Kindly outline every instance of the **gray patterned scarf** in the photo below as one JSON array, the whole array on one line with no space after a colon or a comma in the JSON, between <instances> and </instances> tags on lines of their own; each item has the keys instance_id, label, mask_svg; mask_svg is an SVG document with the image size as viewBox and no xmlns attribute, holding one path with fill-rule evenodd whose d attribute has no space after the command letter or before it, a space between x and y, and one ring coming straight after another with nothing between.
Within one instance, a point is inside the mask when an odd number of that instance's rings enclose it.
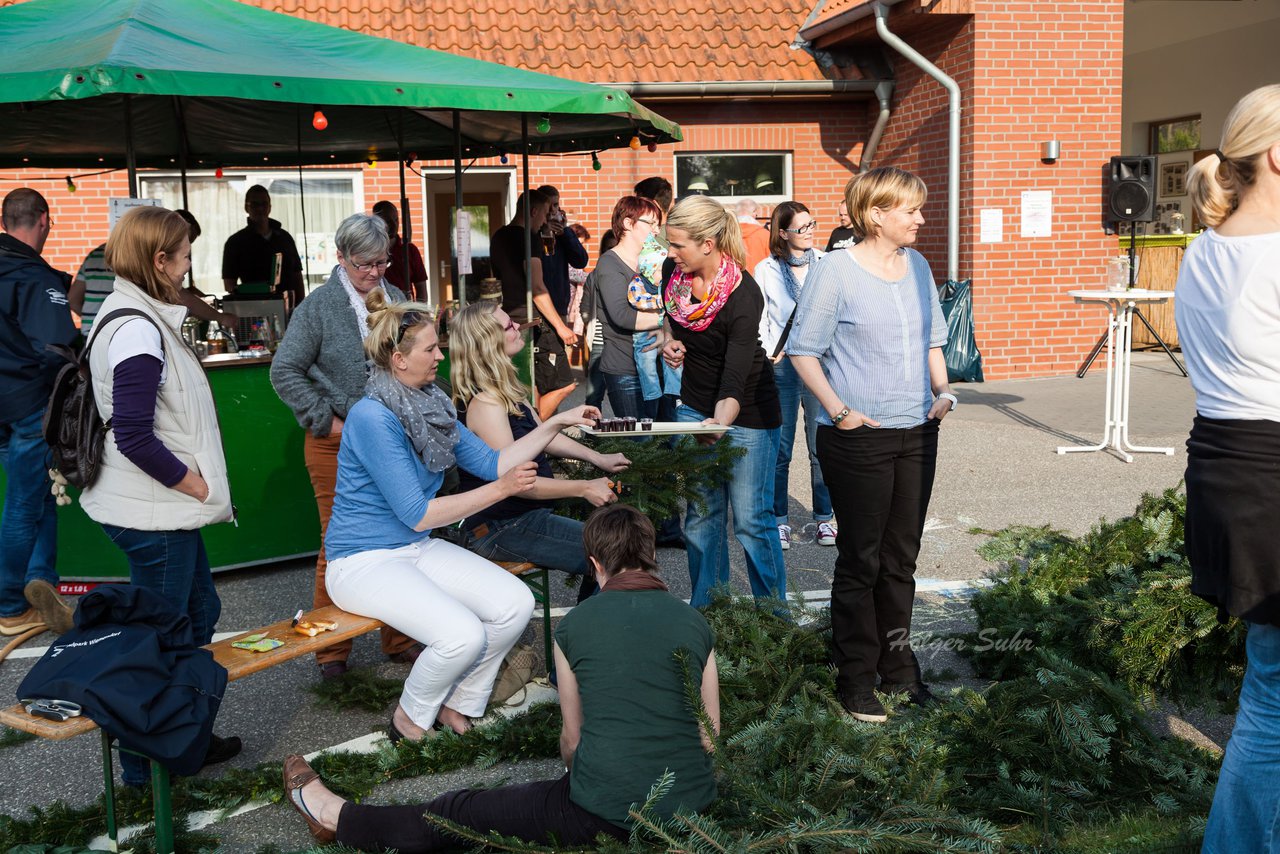
<instances>
[{"instance_id":1,"label":"gray patterned scarf","mask_svg":"<svg viewBox=\"0 0 1280 854\"><path fill-rule=\"evenodd\" d=\"M449 397L433 383L421 388L406 385L393 377L389 370L373 365L365 390L365 395L381 403L396 415L417 452L430 472L436 473L443 472L456 463L454 449L460 439L456 410Z\"/></svg>"}]
</instances>

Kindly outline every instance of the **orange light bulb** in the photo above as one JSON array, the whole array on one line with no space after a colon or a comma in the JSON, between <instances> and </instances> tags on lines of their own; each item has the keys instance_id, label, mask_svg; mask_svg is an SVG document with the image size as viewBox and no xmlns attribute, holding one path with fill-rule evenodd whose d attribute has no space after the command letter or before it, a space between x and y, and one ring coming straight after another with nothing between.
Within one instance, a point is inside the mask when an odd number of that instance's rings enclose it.
<instances>
[{"instance_id":1,"label":"orange light bulb","mask_svg":"<svg viewBox=\"0 0 1280 854\"><path fill-rule=\"evenodd\" d=\"M327 118L321 110L317 109L313 115L312 126L318 131L323 131L327 128L329 123Z\"/></svg>"}]
</instances>

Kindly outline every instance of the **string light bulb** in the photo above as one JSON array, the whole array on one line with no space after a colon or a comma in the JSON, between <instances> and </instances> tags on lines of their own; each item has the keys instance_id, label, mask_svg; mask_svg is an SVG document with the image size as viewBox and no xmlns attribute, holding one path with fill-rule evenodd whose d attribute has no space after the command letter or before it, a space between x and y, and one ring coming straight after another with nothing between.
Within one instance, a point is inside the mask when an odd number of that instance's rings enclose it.
<instances>
[{"instance_id":1,"label":"string light bulb","mask_svg":"<svg viewBox=\"0 0 1280 854\"><path fill-rule=\"evenodd\" d=\"M328 127L329 123L327 118L321 110L317 109L314 113L312 121L312 124L315 130L319 131L323 131Z\"/></svg>"},{"instance_id":2,"label":"string light bulb","mask_svg":"<svg viewBox=\"0 0 1280 854\"><path fill-rule=\"evenodd\" d=\"M501 152L499 158L500 163L504 165L508 164L509 160L508 156L505 152Z\"/></svg>"},{"instance_id":3,"label":"string light bulb","mask_svg":"<svg viewBox=\"0 0 1280 854\"><path fill-rule=\"evenodd\" d=\"M600 161L596 152L592 152L592 169L595 171L601 171L602 165Z\"/></svg>"},{"instance_id":4,"label":"string light bulb","mask_svg":"<svg viewBox=\"0 0 1280 854\"><path fill-rule=\"evenodd\" d=\"M70 193L74 193L77 191L77 187L73 180L70 176L66 176L65 180L66 182L67 189Z\"/></svg>"},{"instance_id":5,"label":"string light bulb","mask_svg":"<svg viewBox=\"0 0 1280 854\"><path fill-rule=\"evenodd\" d=\"M648 143L647 148L648 152L653 153L657 152L657 143L652 141Z\"/></svg>"},{"instance_id":6,"label":"string light bulb","mask_svg":"<svg viewBox=\"0 0 1280 854\"><path fill-rule=\"evenodd\" d=\"M378 161L377 161L376 157L370 157L368 161L368 167L371 169L376 169L378 165Z\"/></svg>"},{"instance_id":7,"label":"string light bulb","mask_svg":"<svg viewBox=\"0 0 1280 854\"><path fill-rule=\"evenodd\" d=\"M536 127L537 132L544 135L550 132L551 128L551 122L548 116L543 115L539 120Z\"/></svg>"},{"instance_id":8,"label":"string light bulb","mask_svg":"<svg viewBox=\"0 0 1280 854\"><path fill-rule=\"evenodd\" d=\"M223 179L223 170L220 166L215 169L215 179Z\"/></svg>"},{"instance_id":9,"label":"string light bulb","mask_svg":"<svg viewBox=\"0 0 1280 854\"><path fill-rule=\"evenodd\" d=\"M629 143L629 147L633 150L639 150L642 145L641 141L638 135L634 135L631 139Z\"/></svg>"}]
</instances>

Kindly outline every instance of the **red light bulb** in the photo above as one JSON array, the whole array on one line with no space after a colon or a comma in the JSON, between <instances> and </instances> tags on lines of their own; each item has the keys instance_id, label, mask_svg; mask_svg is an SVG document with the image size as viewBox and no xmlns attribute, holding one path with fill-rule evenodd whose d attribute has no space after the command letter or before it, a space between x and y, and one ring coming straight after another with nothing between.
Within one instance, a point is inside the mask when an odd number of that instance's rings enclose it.
<instances>
[{"instance_id":1,"label":"red light bulb","mask_svg":"<svg viewBox=\"0 0 1280 854\"><path fill-rule=\"evenodd\" d=\"M328 120L321 110L317 109L313 115L312 126L318 131L324 131L328 126Z\"/></svg>"},{"instance_id":2,"label":"red light bulb","mask_svg":"<svg viewBox=\"0 0 1280 854\"><path fill-rule=\"evenodd\" d=\"M215 179L223 179L223 171L222 167L217 167L215 171Z\"/></svg>"}]
</instances>

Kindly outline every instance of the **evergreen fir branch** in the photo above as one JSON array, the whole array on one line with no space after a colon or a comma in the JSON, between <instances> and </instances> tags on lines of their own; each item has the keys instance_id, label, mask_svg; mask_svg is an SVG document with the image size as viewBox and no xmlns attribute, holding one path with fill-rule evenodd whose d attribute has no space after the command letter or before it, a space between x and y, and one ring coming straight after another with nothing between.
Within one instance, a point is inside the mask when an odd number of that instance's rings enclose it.
<instances>
[{"instance_id":1,"label":"evergreen fir branch","mask_svg":"<svg viewBox=\"0 0 1280 854\"><path fill-rule=\"evenodd\" d=\"M317 698L317 705L338 710L362 710L372 712L383 712L400 697L403 689L403 680L377 676L370 668L354 668L336 679L324 679L309 685L307 689Z\"/></svg>"},{"instance_id":2,"label":"evergreen fir branch","mask_svg":"<svg viewBox=\"0 0 1280 854\"><path fill-rule=\"evenodd\" d=\"M10 747L30 741L37 737L33 734L3 726L0 730L0 748Z\"/></svg>"}]
</instances>

